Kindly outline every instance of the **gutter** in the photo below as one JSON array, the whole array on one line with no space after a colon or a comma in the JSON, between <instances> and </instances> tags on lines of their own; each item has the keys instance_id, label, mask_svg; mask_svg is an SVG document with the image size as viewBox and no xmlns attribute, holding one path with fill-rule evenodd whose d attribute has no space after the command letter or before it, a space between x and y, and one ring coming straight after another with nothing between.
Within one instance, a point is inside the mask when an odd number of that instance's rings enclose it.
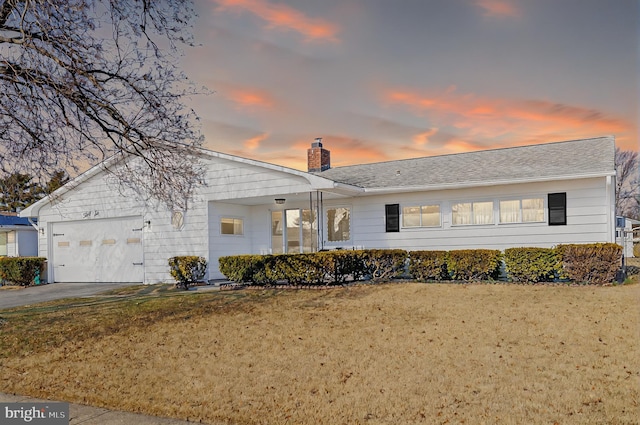
<instances>
[{"instance_id":1,"label":"gutter","mask_svg":"<svg viewBox=\"0 0 640 425\"><path fill-rule=\"evenodd\" d=\"M27 217L29 224L37 231L39 231L39 227L38 227L37 223L36 223L31 219L34 218L30 216L28 217Z\"/></svg>"},{"instance_id":2,"label":"gutter","mask_svg":"<svg viewBox=\"0 0 640 425\"><path fill-rule=\"evenodd\" d=\"M460 189L478 187L484 187L500 185L507 185L527 183L537 183L553 181L592 178L601 177L616 176L614 171L609 173L588 174L582 175L559 176L531 179L508 180L490 181L485 182L479 181L460 184L461 183L452 183L435 185L417 186L407 186L385 187L365 188L364 192L368 194L378 194L421 191L429 191L455 189Z\"/></svg>"}]
</instances>

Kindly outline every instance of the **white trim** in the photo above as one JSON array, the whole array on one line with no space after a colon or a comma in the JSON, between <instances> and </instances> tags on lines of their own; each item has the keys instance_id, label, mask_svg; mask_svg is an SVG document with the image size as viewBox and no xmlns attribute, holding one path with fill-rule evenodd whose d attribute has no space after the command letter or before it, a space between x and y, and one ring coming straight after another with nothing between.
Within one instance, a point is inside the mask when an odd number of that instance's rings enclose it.
<instances>
[{"instance_id":1,"label":"white trim","mask_svg":"<svg viewBox=\"0 0 640 425\"><path fill-rule=\"evenodd\" d=\"M400 204L400 229L403 230L411 231L415 229L441 229L443 226L443 210L442 206L443 204L442 200L437 202L425 203L420 203L416 205L409 203L406 205ZM439 206L439 225L422 225L422 214L421 209L425 206ZM420 225L416 226L404 226L404 207L409 208L420 208Z\"/></svg>"},{"instance_id":2,"label":"white trim","mask_svg":"<svg viewBox=\"0 0 640 425\"><path fill-rule=\"evenodd\" d=\"M598 173L570 176L572 175L524 179L502 180L494 180L460 183L441 184L435 185L383 187L384 188L367 188L363 189L366 194L379 194L423 191L431 191L457 189L503 185L510 185L526 183L536 183L554 181L566 180L585 179L602 177L613 176L613 172L608 173Z\"/></svg>"}]
</instances>

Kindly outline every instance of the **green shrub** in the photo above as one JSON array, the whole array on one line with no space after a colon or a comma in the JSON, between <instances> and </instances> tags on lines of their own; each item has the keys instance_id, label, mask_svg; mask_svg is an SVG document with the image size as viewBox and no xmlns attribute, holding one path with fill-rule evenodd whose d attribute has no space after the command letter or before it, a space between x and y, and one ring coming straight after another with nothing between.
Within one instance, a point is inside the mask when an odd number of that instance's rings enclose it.
<instances>
[{"instance_id":1,"label":"green shrub","mask_svg":"<svg viewBox=\"0 0 640 425\"><path fill-rule=\"evenodd\" d=\"M448 257L447 266L452 279L466 281L496 279L499 277L502 258L502 254L499 250L477 249L471 249L469 250L456 250L448 252Z\"/></svg>"},{"instance_id":2,"label":"green shrub","mask_svg":"<svg viewBox=\"0 0 640 425\"><path fill-rule=\"evenodd\" d=\"M322 252L316 254L322 259L321 261L325 274L326 279L333 283L342 283L348 280L355 281L363 279L366 272L365 267L365 251L361 250L338 250L334 251Z\"/></svg>"},{"instance_id":3,"label":"green shrub","mask_svg":"<svg viewBox=\"0 0 640 425\"><path fill-rule=\"evenodd\" d=\"M320 284L324 281L325 271L321 258L314 252L309 254L284 254L272 256L273 262L271 266L265 263L266 269L266 273L271 279L273 283L284 280L290 285L313 284Z\"/></svg>"},{"instance_id":4,"label":"green shrub","mask_svg":"<svg viewBox=\"0 0 640 425\"><path fill-rule=\"evenodd\" d=\"M421 281L435 280L436 281L444 280L449 278L447 266L447 251L411 251L409 254L409 272L414 279Z\"/></svg>"},{"instance_id":5,"label":"green shrub","mask_svg":"<svg viewBox=\"0 0 640 425\"><path fill-rule=\"evenodd\" d=\"M42 276L47 258L37 257L0 257L0 279L4 284L11 285L29 286L35 283L36 278Z\"/></svg>"},{"instance_id":6,"label":"green shrub","mask_svg":"<svg viewBox=\"0 0 640 425\"><path fill-rule=\"evenodd\" d=\"M171 275L176 281L176 287L185 289L188 289L188 286L202 280L206 274L207 262L203 257L195 256L175 256L168 260Z\"/></svg>"},{"instance_id":7,"label":"green shrub","mask_svg":"<svg viewBox=\"0 0 640 425\"><path fill-rule=\"evenodd\" d=\"M612 243L595 243L591 244L574 244L560 245L556 247L556 251L559 262L562 267L562 275L577 283L588 284L599 284L610 283L614 281L616 273L621 266L622 250L622 246Z\"/></svg>"},{"instance_id":8,"label":"green shrub","mask_svg":"<svg viewBox=\"0 0 640 425\"><path fill-rule=\"evenodd\" d=\"M219 257L219 267L222 274L231 281L238 283L250 283L256 285L266 285L275 283L279 278L277 266L277 255L237 255L233 256Z\"/></svg>"},{"instance_id":9,"label":"green shrub","mask_svg":"<svg viewBox=\"0 0 640 425\"><path fill-rule=\"evenodd\" d=\"M509 248L504 251L504 259L507 273L510 278L515 281L527 283L532 283L546 281L552 281L555 276L558 261L555 250L550 248L536 248L525 247L521 248Z\"/></svg>"},{"instance_id":10,"label":"green shrub","mask_svg":"<svg viewBox=\"0 0 640 425\"><path fill-rule=\"evenodd\" d=\"M383 280L396 278L402 275L405 269L405 265L408 255L407 251L399 249L371 249L363 251L363 255L362 262L364 266L365 274L369 276L374 280Z\"/></svg>"}]
</instances>

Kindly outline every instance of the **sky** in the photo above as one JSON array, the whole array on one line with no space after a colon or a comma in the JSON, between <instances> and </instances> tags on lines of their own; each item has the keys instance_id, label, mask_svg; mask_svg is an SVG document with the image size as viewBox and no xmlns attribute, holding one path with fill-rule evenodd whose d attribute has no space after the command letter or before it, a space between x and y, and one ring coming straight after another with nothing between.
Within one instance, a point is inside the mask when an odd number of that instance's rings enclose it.
<instances>
[{"instance_id":1,"label":"sky","mask_svg":"<svg viewBox=\"0 0 640 425\"><path fill-rule=\"evenodd\" d=\"M317 136L331 153L332 167L611 135L624 150L638 150L640 137L640 0L232 0L194 0L198 14L193 31L198 46L186 52L183 68L195 84L206 86L212 93L190 100L201 121L206 148L306 171L306 151Z\"/></svg>"}]
</instances>

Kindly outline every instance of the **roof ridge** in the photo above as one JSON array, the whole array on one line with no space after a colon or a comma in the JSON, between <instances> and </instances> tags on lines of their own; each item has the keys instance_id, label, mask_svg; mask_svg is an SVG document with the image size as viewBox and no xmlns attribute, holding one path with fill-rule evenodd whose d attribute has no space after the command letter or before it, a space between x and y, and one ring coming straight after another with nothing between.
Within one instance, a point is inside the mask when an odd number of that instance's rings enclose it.
<instances>
[{"instance_id":1,"label":"roof ridge","mask_svg":"<svg viewBox=\"0 0 640 425\"><path fill-rule=\"evenodd\" d=\"M441 154L400 159L359 164L355 164L333 167L324 171L344 169L352 167L358 167L405 162L406 161L414 161L429 158L438 158L455 156L458 157L466 155L478 154L501 151L520 149L533 148L543 146L566 144L570 143L600 140L609 140L614 139L614 136L611 135L607 136L603 136L587 138L548 142L543 143L514 146L509 146L472 151ZM320 172L316 175L321 175L325 172Z\"/></svg>"}]
</instances>

